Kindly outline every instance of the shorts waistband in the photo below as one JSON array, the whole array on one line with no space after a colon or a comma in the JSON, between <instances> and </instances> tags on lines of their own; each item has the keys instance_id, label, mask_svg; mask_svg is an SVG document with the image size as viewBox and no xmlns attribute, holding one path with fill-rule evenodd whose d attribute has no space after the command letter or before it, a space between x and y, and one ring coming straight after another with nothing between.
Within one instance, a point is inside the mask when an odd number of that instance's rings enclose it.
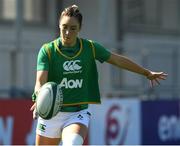
<instances>
[{"instance_id":1,"label":"shorts waistband","mask_svg":"<svg viewBox=\"0 0 180 146\"><path fill-rule=\"evenodd\" d=\"M85 105L81 105L67 106L63 106L60 111L63 112L77 112L88 108L88 106L86 103Z\"/></svg>"}]
</instances>

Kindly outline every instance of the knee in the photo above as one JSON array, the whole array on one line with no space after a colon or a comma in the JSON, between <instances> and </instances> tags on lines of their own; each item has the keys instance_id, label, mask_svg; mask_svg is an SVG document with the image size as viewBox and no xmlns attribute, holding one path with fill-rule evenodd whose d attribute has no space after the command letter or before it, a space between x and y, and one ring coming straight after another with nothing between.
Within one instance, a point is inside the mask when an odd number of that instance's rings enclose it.
<instances>
[{"instance_id":1,"label":"knee","mask_svg":"<svg viewBox=\"0 0 180 146\"><path fill-rule=\"evenodd\" d=\"M83 141L84 141L82 136L76 133L72 133L67 136L69 137L64 137L62 140L62 146L70 146L79 145L83 145Z\"/></svg>"}]
</instances>

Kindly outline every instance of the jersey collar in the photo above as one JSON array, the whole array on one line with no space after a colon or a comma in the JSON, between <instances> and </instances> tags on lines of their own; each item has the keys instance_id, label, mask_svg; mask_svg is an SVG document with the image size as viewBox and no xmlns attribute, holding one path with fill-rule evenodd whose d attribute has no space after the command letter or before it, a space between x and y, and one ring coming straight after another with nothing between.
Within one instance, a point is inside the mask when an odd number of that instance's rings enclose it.
<instances>
[{"instance_id":1,"label":"jersey collar","mask_svg":"<svg viewBox=\"0 0 180 146\"><path fill-rule=\"evenodd\" d=\"M79 56L82 51L83 47L82 40L81 38L78 38L80 43L80 49L74 56L70 57L62 53L61 49L58 47L62 47L61 40L60 36L59 38L54 41L55 47L59 54L68 59L72 59L77 57L78 56Z\"/></svg>"}]
</instances>

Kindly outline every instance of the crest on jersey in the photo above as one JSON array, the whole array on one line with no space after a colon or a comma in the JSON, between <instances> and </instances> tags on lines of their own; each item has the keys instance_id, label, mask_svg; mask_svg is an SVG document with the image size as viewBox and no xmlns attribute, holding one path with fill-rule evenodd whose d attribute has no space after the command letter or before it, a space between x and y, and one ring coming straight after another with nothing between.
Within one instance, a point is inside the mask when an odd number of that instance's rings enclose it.
<instances>
[{"instance_id":1,"label":"crest on jersey","mask_svg":"<svg viewBox=\"0 0 180 146\"><path fill-rule=\"evenodd\" d=\"M69 61L65 61L63 64L63 69L67 72L76 73L80 73L81 68L82 70L82 65L81 67L80 62L82 61L78 60L73 60Z\"/></svg>"}]
</instances>

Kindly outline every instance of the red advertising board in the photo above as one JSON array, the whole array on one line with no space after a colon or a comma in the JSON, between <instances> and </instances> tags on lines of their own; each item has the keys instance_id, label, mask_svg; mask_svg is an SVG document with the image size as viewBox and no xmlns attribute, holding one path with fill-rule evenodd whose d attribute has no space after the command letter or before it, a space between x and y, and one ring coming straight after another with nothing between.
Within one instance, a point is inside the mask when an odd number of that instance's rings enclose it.
<instances>
[{"instance_id":1,"label":"red advertising board","mask_svg":"<svg viewBox=\"0 0 180 146\"><path fill-rule=\"evenodd\" d=\"M35 141L35 133L37 120L33 120L32 117L32 113L30 110L30 108L32 105L33 104L31 100L25 100L21 99L17 100L10 99L8 100L0 100L0 145L34 145ZM88 138L87 138L84 143L84 144L88 144Z\"/></svg>"},{"instance_id":2,"label":"red advertising board","mask_svg":"<svg viewBox=\"0 0 180 146\"><path fill-rule=\"evenodd\" d=\"M32 117L32 113L30 110L31 104L32 106L32 101L30 100L0 100L0 145L8 144L9 145L17 145L21 144L23 145L30 144L34 144L34 137L35 131L36 130L32 131L34 128L32 127L33 123Z\"/></svg>"}]
</instances>

